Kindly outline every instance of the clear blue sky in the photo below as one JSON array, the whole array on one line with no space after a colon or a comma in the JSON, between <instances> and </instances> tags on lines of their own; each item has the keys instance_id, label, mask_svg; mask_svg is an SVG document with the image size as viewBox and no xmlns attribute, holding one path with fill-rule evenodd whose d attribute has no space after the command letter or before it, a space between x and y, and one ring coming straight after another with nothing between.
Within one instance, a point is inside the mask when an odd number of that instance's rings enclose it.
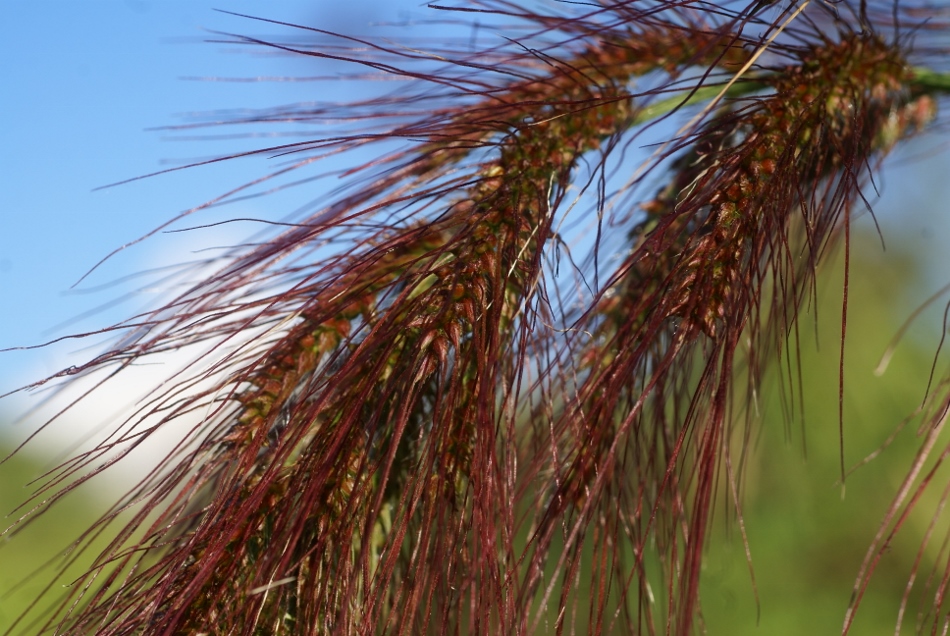
<instances>
[{"instance_id":1,"label":"clear blue sky","mask_svg":"<svg viewBox=\"0 0 950 636\"><path fill-rule=\"evenodd\" d=\"M5 3L1 63L3 86L0 102L2 186L0 197L0 348L34 344L70 333L102 327L155 304L155 297L144 292L92 316L85 313L114 299L126 286L93 293L70 292L70 286L105 254L152 229L170 217L263 173L267 166L264 159L184 171L104 190L94 188L229 149L224 143L169 141L167 132L146 129L180 122L178 114L236 107L263 107L313 99L346 99L343 84L197 82L181 78L335 73L336 69L315 62L237 53L234 47L205 42L214 30L262 36L282 33L277 28L213 11L217 8L303 23L346 33L385 34L374 22L400 22L437 17L418 0L286 0L267 2L247 0L31 0ZM921 253L946 254L949 224L926 210L942 211L950 197L948 153L926 161L898 161L884 174L885 197L877 206L887 231L910 237ZM254 228L231 227L218 235L197 233L186 240L165 234L121 253L83 284L91 289L141 269L186 258L196 245L235 242ZM0 353L0 393L69 365L67 354L82 356L81 344L74 341L48 350ZM291 210L274 210L272 201L260 201L224 214L279 217ZM950 280L947 269L934 273L935 282ZM240 148L266 141L245 140L229 147Z\"/></svg>"},{"instance_id":2,"label":"clear blue sky","mask_svg":"<svg viewBox=\"0 0 950 636\"><path fill-rule=\"evenodd\" d=\"M346 86L282 83L259 84L192 81L185 77L247 77L298 74L331 74L342 69L279 57L239 53L235 47L206 42L218 31L255 35L288 35L276 27L216 12L218 8L354 34L386 33L377 22L407 22L425 11L417 0L308 0L253 1L249 0L32 0L4 3L4 31L0 46L0 126L2 181L0 199L0 348L29 345L67 334L102 327L155 303L146 292L92 316L80 317L131 288L122 286L94 293L70 292L70 287L103 256L185 210L261 174L268 168L265 159L181 172L94 192L98 187L172 166L185 161L266 143L258 140L224 143L170 141L171 133L147 129L182 122L181 114L235 107L264 107L316 99L346 100ZM185 240L164 235L122 253L83 284L90 289L144 268L189 258L189 249L201 242L220 246L222 238L206 234ZM67 355L83 346L75 342L48 350L0 353L0 393L59 369ZM240 213L279 218L290 210L244 209ZM228 229L232 243L253 229Z\"/></svg>"}]
</instances>

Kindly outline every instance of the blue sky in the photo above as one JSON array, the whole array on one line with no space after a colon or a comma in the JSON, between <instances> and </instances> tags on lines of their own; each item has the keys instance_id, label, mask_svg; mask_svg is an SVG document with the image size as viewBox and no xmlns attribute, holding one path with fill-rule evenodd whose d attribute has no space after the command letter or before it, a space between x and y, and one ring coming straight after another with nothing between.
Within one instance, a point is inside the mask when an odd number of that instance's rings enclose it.
<instances>
[{"instance_id":1,"label":"blue sky","mask_svg":"<svg viewBox=\"0 0 950 636\"><path fill-rule=\"evenodd\" d=\"M261 75L331 74L340 70L311 61L237 53L234 47L206 42L215 30L263 36L281 32L275 27L216 12L216 8L308 24L341 32L373 35L390 34L376 22L404 23L436 16L417 0L358 1L144 0L29 1L5 4L1 63L4 97L0 101L2 185L0 199L0 348L35 344L70 333L103 327L156 303L148 290L96 313L89 312L112 301L129 287L118 286L87 293L70 289L100 258L181 212L261 174L267 167L265 158L178 172L103 190L94 188L257 142L173 142L168 132L148 129L181 122L180 114L236 107L264 107L311 99L346 99L345 84L232 83L183 79L189 77L253 77ZM904 237L922 254L931 254L932 284L920 291L920 298L950 278L944 248L950 238L950 225L941 217L950 196L948 152L924 160L908 158L913 152L901 153L883 174L884 197L876 206L887 235ZM229 227L214 234L162 235L120 253L85 281L80 289L91 290L141 269L188 259L198 245L237 242L254 228ZM47 349L0 353L0 393L41 377L90 355L80 342L73 341ZM291 210L273 208L294 203L267 200L228 210L227 214L278 218ZM303 191L302 202L316 195Z\"/></svg>"},{"instance_id":2,"label":"blue sky","mask_svg":"<svg viewBox=\"0 0 950 636\"><path fill-rule=\"evenodd\" d=\"M405 21L419 14L418 1L294 1L258 2L246 0L84 0L5 2L1 68L4 89L0 105L0 163L4 181L0 193L0 348L30 345L75 332L99 328L155 303L147 292L90 316L88 312L113 300L129 287L119 286L90 294L70 289L99 259L179 213L263 173L265 160L229 163L225 166L183 171L104 190L95 188L228 150L222 143L172 141L170 132L148 129L181 122L181 114L236 107L265 107L314 98L314 84L231 83L182 79L189 77L250 77L306 73L334 73L334 68L307 69L296 60L238 53L234 47L210 43L214 30L256 35L282 33L275 27L216 12L216 8L314 25L325 29L358 34L386 33L375 23ZM91 289L141 269L188 258L197 241L220 244L221 238L207 235L186 240L163 235L121 253L83 283L81 289ZM47 350L0 353L0 393L56 370L83 345L73 342ZM332 97L321 86L319 98L346 99L346 85L332 83ZM254 210L275 218L285 211Z\"/></svg>"}]
</instances>

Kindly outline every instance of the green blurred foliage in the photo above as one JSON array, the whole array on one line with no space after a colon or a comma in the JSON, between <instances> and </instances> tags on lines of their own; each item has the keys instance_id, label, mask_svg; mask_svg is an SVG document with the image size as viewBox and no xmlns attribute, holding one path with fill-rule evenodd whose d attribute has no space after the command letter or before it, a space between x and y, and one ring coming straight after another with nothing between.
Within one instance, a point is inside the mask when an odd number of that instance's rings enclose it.
<instances>
[{"instance_id":1,"label":"green blurred foliage","mask_svg":"<svg viewBox=\"0 0 950 636\"><path fill-rule=\"evenodd\" d=\"M849 470L880 448L903 422L907 424L882 453L847 475L844 489L841 483L838 401L843 268L841 254L827 262L819 276L817 317L813 307L805 308L799 324L802 392L797 391L797 368L772 369L754 420L744 472L739 484L741 508L759 603L758 607L734 501L723 484L703 571L702 606L708 635L767 634L771 636L841 633L846 610L863 559L921 443L919 419L911 418L924 399L939 337L932 320L919 320L901 342L884 375L873 373L894 334L918 306L908 303L907 282L920 279L915 258L891 245L882 253L879 236L868 232L853 237L845 355L844 434L845 465ZM946 477L939 472L933 485L881 561L850 632L854 636L894 634L900 605L920 543L936 509ZM915 588L909 599L901 633L915 633L918 609L931 606L921 588L938 558L936 546L925 551ZM947 528L939 524L933 542L939 547ZM944 368L938 364L934 379L940 380ZM733 455L738 459L743 446L737 443Z\"/></svg>"},{"instance_id":2,"label":"green blurred foliage","mask_svg":"<svg viewBox=\"0 0 950 636\"><path fill-rule=\"evenodd\" d=\"M11 528L0 540L0 633L4 633L30 605L37 602L27 617L17 625L14 633L39 634L39 624L34 622L55 606L62 597L63 586L78 577L89 565L94 557L94 551L104 549L105 543L100 539L92 544L93 551L78 555L68 549L81 533L88 530L105 509L95 492L87 489L76 490L27 525L16 523L48 495L42 495L23 506L44 483L43 473L51 468L48 462L26 453L20 453L0 465L0 509L4 515L0 530ZM57 569L73 560L63 579L49 585ZM0 455L6 457L13 449L0 438Z\"/></svg>"}]
</instances>

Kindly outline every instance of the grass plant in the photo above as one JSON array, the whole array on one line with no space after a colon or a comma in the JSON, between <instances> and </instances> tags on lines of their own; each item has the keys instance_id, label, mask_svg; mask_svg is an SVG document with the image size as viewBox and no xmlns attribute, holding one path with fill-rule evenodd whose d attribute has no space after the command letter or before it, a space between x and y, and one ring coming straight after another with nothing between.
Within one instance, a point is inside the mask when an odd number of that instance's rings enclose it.
<instances>
[{"instance_id":1,"label":"grass plant","mask_svg":"<svg viewBox=\"0 0 950 636\"><path fill-rule=\"evenodd\" d=\"M369 148L378 158L353 168L335 198L230 254L223 264L163 306L106 330L120 335L111 349L36 385L123 370L170 351L199 349L193 365L167 380L113 437L64 466L40 497L48 506L177 419L199 411L203 417L162 466L139 484L76 544L79 549L119 517L123 525L81 582L71 586L46 627L63 634L369 634L698 633L703 552L717 496L741 517L742 441L761 425L749 405L768 368L779 371L793 394L807 370L796 365L799 311L815 299L814 275L835 242L843 244L846 291L852 219L870 209L879 162L902 140L939 123L937 105L950 90L947 13L903 2L840 1L787 6L686 0L562 3L538 10L503 0L475 0L430 10L453 20L494 20L510 29L502 44L477 50L372 42L257 18L317 44L227 36L230 41L309 58L343 60L378 76L410 80L365 101L282 109L227 124L338 123L329 134L243 153L281 157L288 163L260 183L309 178L318 161ZM942 384L930 392L923 418L931 426L858 576L845 633L879 557L945 453L938 443L949 400ZM933 595L932 630L946 629L945 572ZM848 389L842 369L849 307L842 305L840 397ZM638 150L659 130L671 131L645 155Z\"/></svg>"}]
</instances>

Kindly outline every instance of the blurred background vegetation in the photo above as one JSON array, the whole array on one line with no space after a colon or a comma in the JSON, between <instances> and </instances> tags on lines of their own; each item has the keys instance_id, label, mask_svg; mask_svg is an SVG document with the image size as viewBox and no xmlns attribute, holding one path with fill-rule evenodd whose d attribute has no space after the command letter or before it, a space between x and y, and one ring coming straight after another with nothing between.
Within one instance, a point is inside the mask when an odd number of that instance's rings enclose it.
<instances>
[{"instance_id":1,"label":"blurred background vegetation","mask_svg":"<svg viewBox=\"0 0 950 636\"><path fill-rule=\"evenodd\" d=\"M95 556L94 551L105 547L107 541L104 536L92 544L93 550L79 556L68 549L81 533L90 528L108 504L102 494L81 487L21 529L12 528L0 540L0 634L9 629L23 612L33 604L33 610L26 619L17 624L15 633L39 634L38 626L31 622L55 606L67 584L83 573ZM42 474L55 467L49 460L33 454L16 454L0 466L0 508L4 516L2 529L7 529L37 504L43 497L20 508L45 481ZM72 559L76 559L63 579L49 585L56 569ZM0 443L0 452L5 457L14 449L10 444Z\"/></svg>"},{"instance_id":2,"label":"blurred background vegetation","mask_svg":"<svg viewBox=\"0 0 950 636\"><path fill-rule=\"evenodd\" d=\"M758 608L732 501L721 495L703 571L703 612L709 634L768 634L772 636L840 633L858 570L886 511L908 471L920 441L918 420L912 417L924 398L940 334L939 318L946 299L942 299L913 324L882 376L874 373L890 341L920 302L910 287L922 280L921 261L904 243L889 240L883 253L878 235L867 230L854 237L848 309L844 405L846 467L851 470L880 448L903 422L907 423L883 452L847 475L846 488L841 488L838 402L842 283L842 254L826 262L818 280L818 317L812 306L800 319L803 414L795 395L790 401L788 371L773 368L762 395L760 422L751 433L750 452L741 483L742 510L759 600ZM850 633L857 635L894 634L900 604L917 553L946 478L937 480L879 565ZM900 633L916 633L916 617L923 595L920 589L939 555L933 545L925 552ZM938 526L933 543L940 547L947 523ZM937 362L934 384L941 380L946 368Z\"/></svg>"}]
</instances>

